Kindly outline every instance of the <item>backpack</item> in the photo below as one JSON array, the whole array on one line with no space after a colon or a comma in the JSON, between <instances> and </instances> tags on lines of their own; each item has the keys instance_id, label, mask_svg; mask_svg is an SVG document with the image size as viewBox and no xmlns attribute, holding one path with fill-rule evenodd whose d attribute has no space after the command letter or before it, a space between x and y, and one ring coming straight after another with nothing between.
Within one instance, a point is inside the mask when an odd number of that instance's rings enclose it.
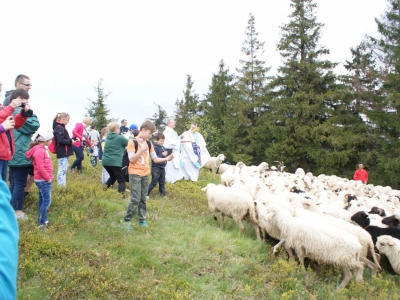
<instances>
[{"instance_id":1,"label":"backpack","mask_svg":"<svg viewBox=\"0 0 400 300\"><path fill-rule=\"evenodd\" d=\"M130 162L129 160L129 156L126 148L125 150L122 159L121 172L124 177L126 182L129 182L129 178L128 167ZM136 139L134 139L132 140L135 146L135 150L139 149L138 148L138 143ZM146 140L149 150L150 151L152 146L151 142L148 140Z\"/></svg>"},{"instance_id":2,"label":"backpack","mask_svg":"<svg viewBox=\"0 0 400 300\"><path fill-rule=\"evenodd\" d=\"M58 145L56 139L56 137L53 130L53 137L51 142L49 146L48 145L48 149L51 153L56 154L57 152L57 147ZM63 131L63 135L64 133L64 127L62 127ZM55 128L58 126L62 126L61 125L57 125Z\"/></svg>"}]
</instances>

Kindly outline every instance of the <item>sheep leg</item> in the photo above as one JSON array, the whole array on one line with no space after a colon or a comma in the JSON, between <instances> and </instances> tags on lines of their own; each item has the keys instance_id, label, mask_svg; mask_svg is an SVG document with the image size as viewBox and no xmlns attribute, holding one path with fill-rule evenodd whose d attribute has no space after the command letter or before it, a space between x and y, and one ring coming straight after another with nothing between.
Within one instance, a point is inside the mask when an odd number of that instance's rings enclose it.
<instances>
[{"instance_id":1,"label":"sheep leg","mask_svg":"<svg viewBox=\"0 0 400 300\"><path fill-rule=\"evenodd\" d=\"M378 270L377 266L365 257L361 257L360 260L366 264L366 266L370 268L372 272L372 276L376 276Z\"/></svg>"},{"instance_id":2,"label":"sheep leg","mask_svg":"<svg viewBox=\"0 0 400 300\"><path fill-rule=\"evenodd\" d=\"M260 233L260 229L258 225L252 222L251 223L252 225L255 230L257 238L257 241L261 241Z\"/></svg>"},{"instance_id":3,"label":"sheep leg","mask_svg":"<svg viewBox=\"0 0 400 300\"><path fill-rule=\"evenodd\" d=\"M241 233L245 232L244 231L244 226L241 219L239 219L236 221Z\"/></svg>"},{"instance_id":4,"label":"sheep leg","mask_svg":"<svg viewBox=\"0 0 400 300\"><path fill-rule=\"evenodd\" d=\"M284 246L285 240L285 239L282 239L278 244L273 247L273 253L275 256L278 252L278 250L283 244Z\"/></svg>"},{"instance_id":5,"label":"sheep leg","mask_svg":"<svg viewBox=\"0 0 400 300\"><path fill-rule=\"evenodd\" d=\"M374 263L380 272L382 269L379 263L380 261L380 255L376 253L375 252L375 248L373 244L370 244L369 246L369 250L373 259ZM373 276L377 275L375 274L377 273L373 274Z\"/></svg>"},{"instance_id":6,"label":"sheep leg","mask_svg":"<svg viewBox=\"0 0 400 300\"><path fill-rule=\"evenodd\" d=\"M356 282L362 282L363 280L363 275L365 264L362 262L358 262L356 266L355 279Z\"/></svg>"},{"instance_id":7,"label":"sheep leg","mask_svg":"<svg viewBox=\"0 0 400 300\"><path fill-rule=\"evenodd\" d=\"M222 213L221 212L220 221L220 228L223 229L224 218L224 214Z\"/></svg>"},{"instance_id":8,"label":"sheep leg","mask_svg":"<svg viewBox=\"0 0 400 300\"><path fill-rule=\"evenodd\" d=\"M352 279L352 275L351 271L348 266L343 266L342 268L344 277L342 282L341 283L338 287L338 289L341 289L345 287L350 281Z\"/></svg>"},{"instance_id":9,"label":"sheep leg","mask_svg":"<svg viewBox=\"0 0 400 300\"><path fill-rule=\"evenodd\" d=\"M284 245L285 249L288 254L290 259L295 260L296 258L292 248L287 246L285 242Z\"/></svg>"}]
</instances>

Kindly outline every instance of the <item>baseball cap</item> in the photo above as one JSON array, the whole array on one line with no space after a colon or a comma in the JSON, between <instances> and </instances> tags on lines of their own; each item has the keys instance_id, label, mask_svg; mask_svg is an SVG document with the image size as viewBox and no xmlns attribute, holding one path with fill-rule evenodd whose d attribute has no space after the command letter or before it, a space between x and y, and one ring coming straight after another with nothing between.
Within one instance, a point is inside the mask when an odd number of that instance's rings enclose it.
<instances>
[{"instance_id":1,"label":"baseball cap","mask_svg":"<svg viewBox=\"0 0 400 300\"><path fill-rule=\"evenodd\" d=\"M135 124L131 124L129 128L131 130L137 130L138 128L139 127Z\"/></svg>"}]
</instances>

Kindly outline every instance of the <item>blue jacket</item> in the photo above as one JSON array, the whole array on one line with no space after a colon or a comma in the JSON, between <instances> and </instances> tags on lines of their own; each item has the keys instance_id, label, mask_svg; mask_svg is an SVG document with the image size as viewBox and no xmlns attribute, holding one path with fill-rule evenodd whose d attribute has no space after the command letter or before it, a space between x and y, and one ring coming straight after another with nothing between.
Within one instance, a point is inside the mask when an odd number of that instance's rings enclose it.
<instances>
[{"instance_id":1,"label":"blue jacket","mask_svg":"<svg viewBox=\"0 0 400 300\"><path fill-rule=\"evenodd\" d=\"M13 300L17 298L16 290L17 282L18 258L18 251L19 231L16 217L13 209L10 204L11 196L9 189L4 181L0 179L0 239L1 243L0 252L0 299L9 300Z\"/></svg>"},{"instance_id":2,"label":"blue jacket","mask_svg":"<svg viewBox=\"0 0 400 300\"><path fill-rule=\"evenodd\" d=\"M155 152L158 158L164 158L163 154L161 153L164 151L166 151L164 147L160 147L156 142L153 143ZM164 169L167 163L167 162L158 163L158 164L153 161L152 162L152 168L157 168Z\"/></svg>"}]
</instances>

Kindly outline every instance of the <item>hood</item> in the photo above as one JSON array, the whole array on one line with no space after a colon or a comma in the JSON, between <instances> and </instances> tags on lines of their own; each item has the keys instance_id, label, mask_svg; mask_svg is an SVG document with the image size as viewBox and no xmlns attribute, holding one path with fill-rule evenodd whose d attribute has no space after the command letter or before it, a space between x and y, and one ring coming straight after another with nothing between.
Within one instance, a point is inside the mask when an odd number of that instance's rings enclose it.
<instances>
[{"instance_id":1,"label":"hood","mask_svg":"<svg viewBox=\"0 0 400 300\"><path fill-rule=\"evenodd\" d=\"M33 158L32 158L34 154L38 149L39 148L44 147L41 145L35 145L35 146L28 150L25 154L27 158L31 161L33 161Z\"/></svg>"},{"instance_id":2,"label":"hood","mask_svg":"<svg viewBox=\"0 0 400 300\"><path fill-rule=\"evenodd\" d=\"M107 139L112 140L119 136L120 135L114 132L110 132L109 134L108 132Z\"/></svg>"},{"instance_id":3,"label":"hood","mask_svg":"<svg viewBox=\"0 0 400 300\"><path fill-rule=\"evenodd\" d=\"M65 129L65 125L54 120L53 121L53 126L52 124L53 131L57 125L58 127L59 125L64 127Z\"/></svg>"}]
</instances>

